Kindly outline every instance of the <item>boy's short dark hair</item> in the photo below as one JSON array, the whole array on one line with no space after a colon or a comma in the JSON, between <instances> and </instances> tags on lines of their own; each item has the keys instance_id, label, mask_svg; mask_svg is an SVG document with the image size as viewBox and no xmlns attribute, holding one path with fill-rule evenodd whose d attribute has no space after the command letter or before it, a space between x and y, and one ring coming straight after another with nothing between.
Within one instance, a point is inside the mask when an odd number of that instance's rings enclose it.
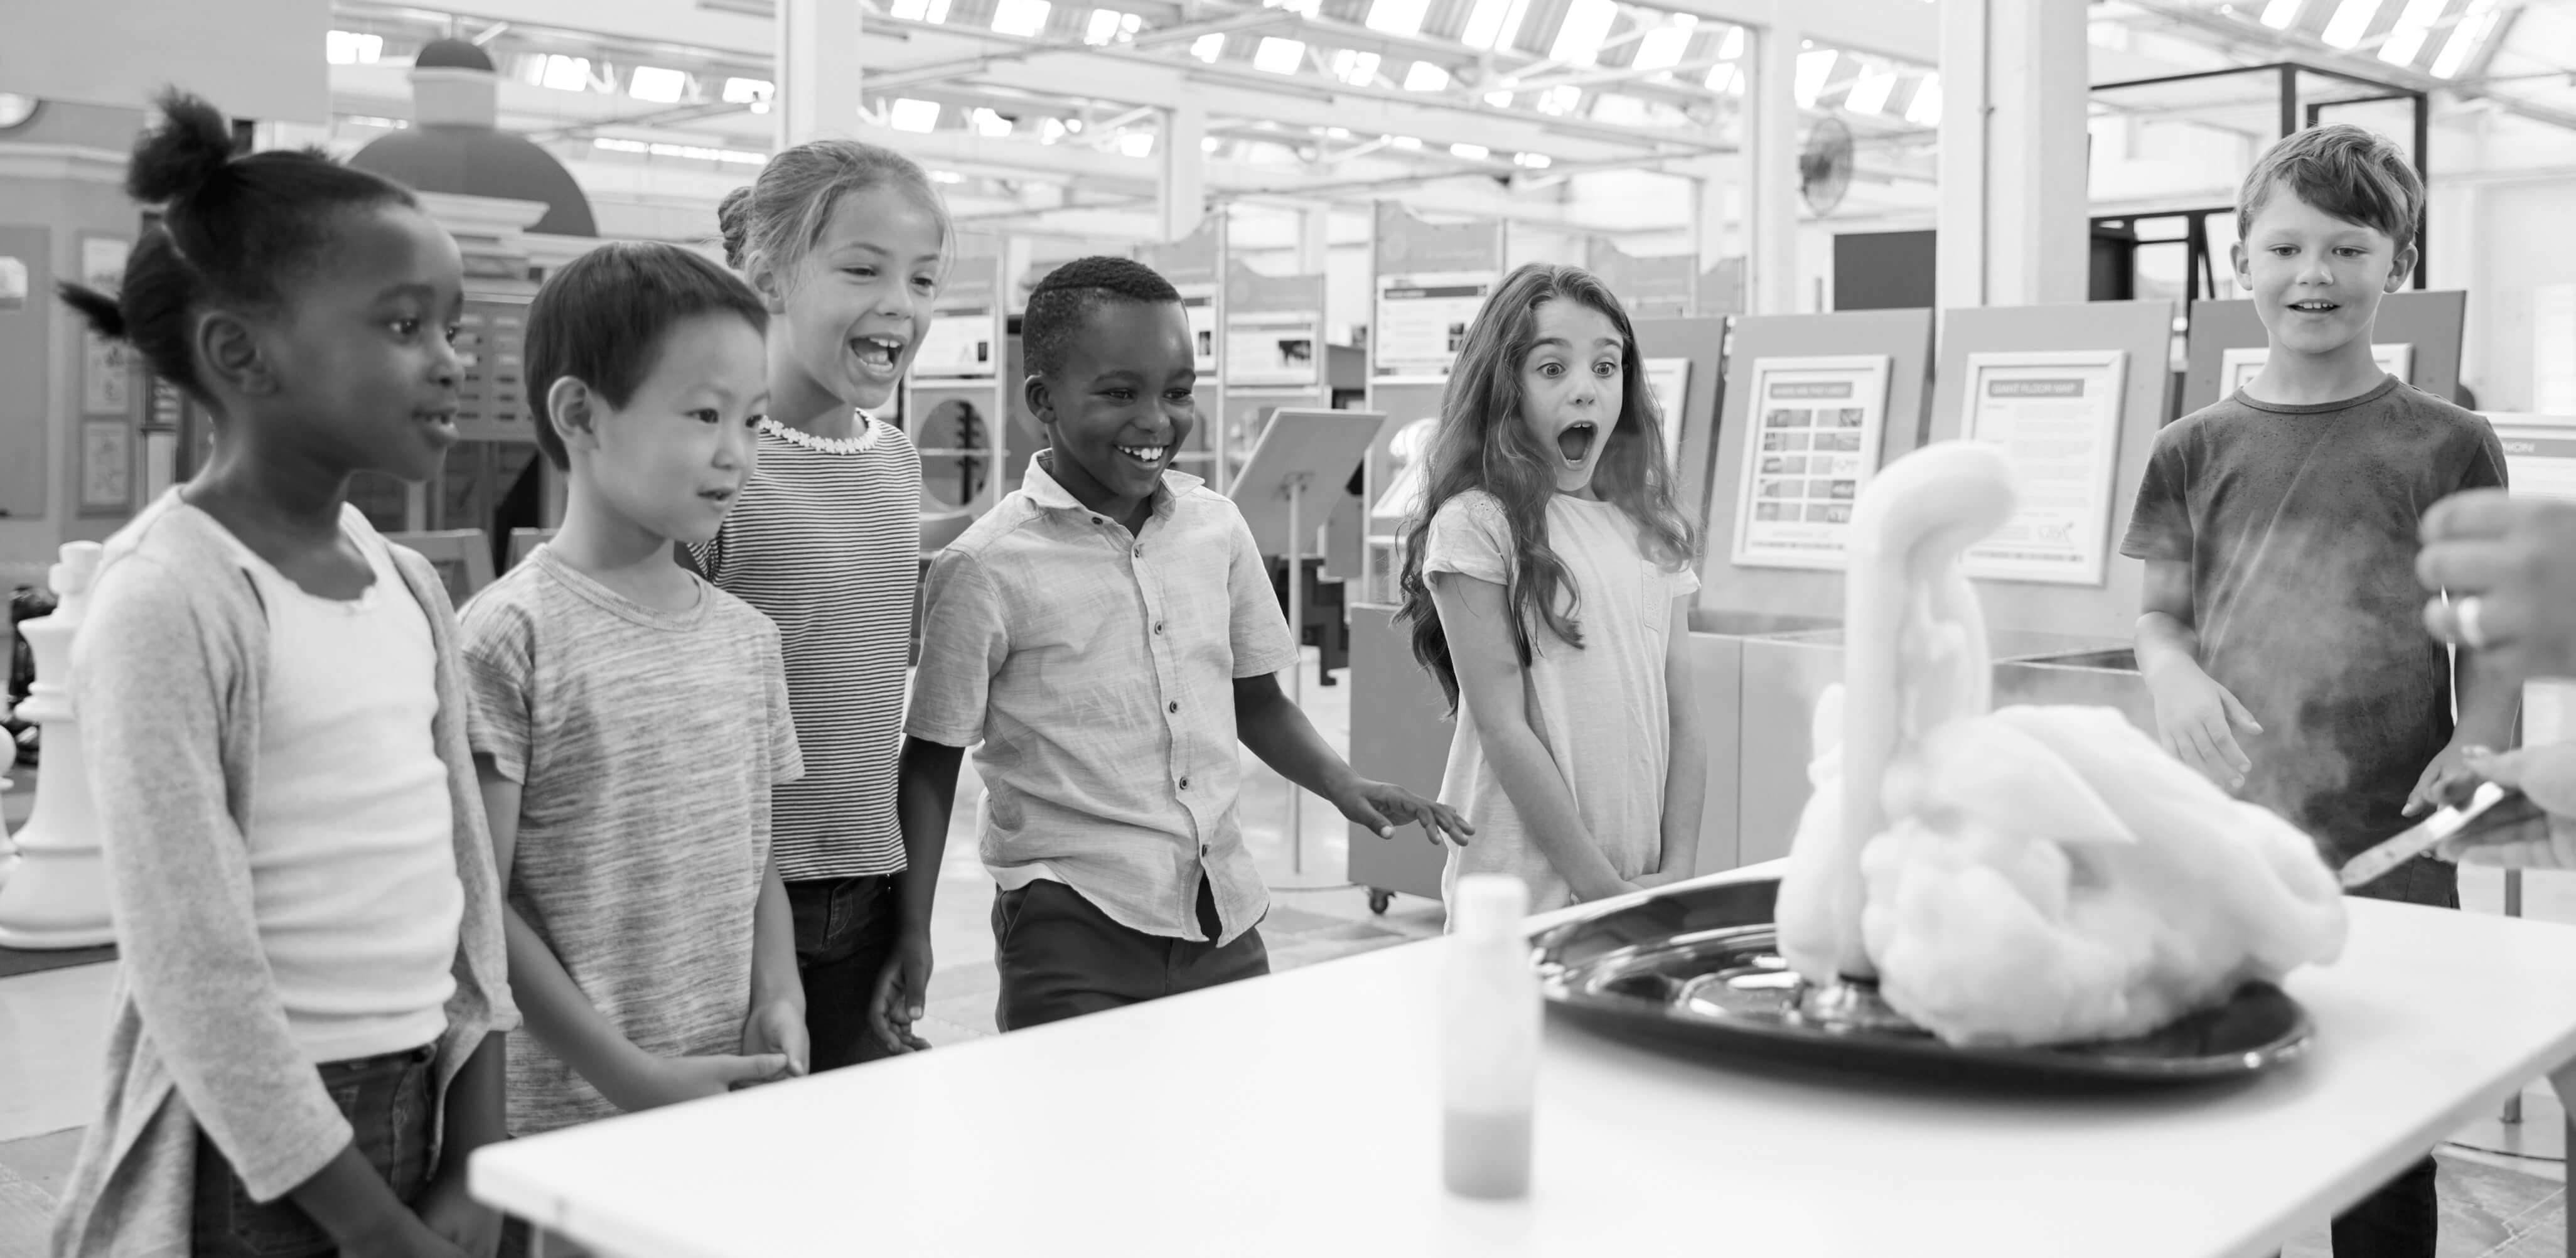
<instances>
[{"instance_id":1,"label":"boy's short dark hair","mask_svg":"<svg viewBox=\"0 0 2576 1258\"><path fill-rule=\"evenodd\" d=\"M1022 321L1023 350L1028 370L1038 376L1051 376L1062 367L1067 344L1093 311L1112 303L1137 304L1179 303L1182 299L1176 289L1152 268L1130 259L1094 255L1066 263L1042 279L1032 291Z\"/></svg>"},{"instance_id":2,"label":"boy's short dark hair","mask_svg":"<svg viewBox=\"0 0 2576 1258\"><path fill-rule=\"evenodd\" d=\"M2241 186L2237 202L2239 239L2249 236L2254 219L2278 186L2284 184L2302 201L2336 217L2381 231L2402 251L2412 244L2425 202L2425 186L2408 157L2387 137L2350 124L2329 124L2298 131L2276 143L2255 162Z\"/></svg>"},{"instance_id":3,"label":"boy's short dark hair","mask_svg":"<svg viewBox=\"0 0 2576 1258\"><path fill-rule=\"evenodd\" d=\"M747 284L718 264L679 246L657 242L609 242L573 260L548 277L529 308L524 352L526 389L539 447L556 469L568 468L568 454L548 415L548 390L566 376L581 381L613 407L623 407L650 374L668 330L685 319L708 313L735 313L765 335L768 315L762 300Z\"/></svg>"}]
</instances>

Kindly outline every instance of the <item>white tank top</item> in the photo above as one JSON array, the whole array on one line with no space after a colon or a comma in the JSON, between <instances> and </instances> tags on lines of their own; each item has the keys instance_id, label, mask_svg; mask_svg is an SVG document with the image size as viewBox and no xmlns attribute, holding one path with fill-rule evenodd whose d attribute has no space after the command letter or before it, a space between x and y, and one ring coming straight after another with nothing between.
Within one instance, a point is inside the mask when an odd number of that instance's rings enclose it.
<instances>
[{"instance_id":1,"label":"white tank top","mask_svg":"<svg viewBox=\"0 0 2576 1258\"><path fill-rule=\"evenodd\" d=\"M377 1055L429 1044L445 1030L464 898L455 866L449 772L434 743L436 656L427 616L394 566L388 544L350 507L341 527L367 556L376 579L356 600L313 597L236 540L265 606L270 635L269 671L262 703L248 847L256 927L292 1032L310 1060L316 1063Z\"/></svg>"}]
</instances>

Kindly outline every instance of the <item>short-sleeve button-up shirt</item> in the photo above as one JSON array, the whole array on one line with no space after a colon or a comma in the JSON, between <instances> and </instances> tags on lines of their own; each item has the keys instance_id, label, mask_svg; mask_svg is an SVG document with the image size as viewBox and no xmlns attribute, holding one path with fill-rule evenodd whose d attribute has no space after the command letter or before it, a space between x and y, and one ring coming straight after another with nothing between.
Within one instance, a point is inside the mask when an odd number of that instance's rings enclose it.
<instances>
[{"instance_id":1,"label":"short-sleeve button-up shirt","mask_svg":"<svg viewBox=\"0 0 2576 1258\"><path fill-rule=\"evenodd\" d=\"M922 645L906 727L909 735L949 746L971 747L985 788L979 819L979 855L1004 888L1047 877L1069 885L1119 923L1154 936L1204 940L1194 909L1202 877L1208 879L1225 944L1261 920L1268 897L1235 817L1239 778L1233 681L1277 672L1295 662L1295 648L1263 560L1238 509L1195 477L1166 471L1141 534L1083 506L1049 474L1041 452L1022 484L935 559L925 588Z\"/></svg>"}]
</instances>

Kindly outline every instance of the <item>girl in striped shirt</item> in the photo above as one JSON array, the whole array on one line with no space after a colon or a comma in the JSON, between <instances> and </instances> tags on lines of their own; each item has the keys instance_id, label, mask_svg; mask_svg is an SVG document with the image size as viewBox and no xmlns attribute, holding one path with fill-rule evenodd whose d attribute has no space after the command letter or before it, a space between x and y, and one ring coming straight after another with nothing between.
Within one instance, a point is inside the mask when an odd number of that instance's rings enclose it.
<instances>
[{"instance_id":1,"label":"girl in striped shirt","mask_svg":"<svg viewBox=\"0 0 2576 1258\"><path fill-rule=\"evenodd\" d=\"M923 170L909 159L874 145L828 138L778 153L751 186L730 193L719 211L727 257L769 303L770 418L760 424L758 467L717 539L695 555L710 580L769 616L780 630L791 705L807 775L774 791L773 842L793 911L814 1071L926 1047L910 1030L920 1013L931 965L929 918L945 833L906 837L896 817L896 768L918 579L921 466L903 431L868 414L888 404L928 325L955 232L945 206Z\"/></svg>"}]
</instances>

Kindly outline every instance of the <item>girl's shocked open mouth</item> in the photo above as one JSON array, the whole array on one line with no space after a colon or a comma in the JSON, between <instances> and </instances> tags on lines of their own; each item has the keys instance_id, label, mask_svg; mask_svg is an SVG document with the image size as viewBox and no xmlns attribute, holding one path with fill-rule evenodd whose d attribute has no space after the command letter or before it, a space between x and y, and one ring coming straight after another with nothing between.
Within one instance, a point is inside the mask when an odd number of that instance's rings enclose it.
<instances>
[{"instance_id":1,"label":"girl's shocked open mouth","mask_svg":"<svg viewBox=\"0 0 2576 1258\"><path fill-rule=\"evenodd\" d=\"M1586 460L1598 436L1597 426L1589 421L1579 421L1561 430L1557 436L1557 446L1568 467L1581 467Z\"/></svg>"}]
</instances>

